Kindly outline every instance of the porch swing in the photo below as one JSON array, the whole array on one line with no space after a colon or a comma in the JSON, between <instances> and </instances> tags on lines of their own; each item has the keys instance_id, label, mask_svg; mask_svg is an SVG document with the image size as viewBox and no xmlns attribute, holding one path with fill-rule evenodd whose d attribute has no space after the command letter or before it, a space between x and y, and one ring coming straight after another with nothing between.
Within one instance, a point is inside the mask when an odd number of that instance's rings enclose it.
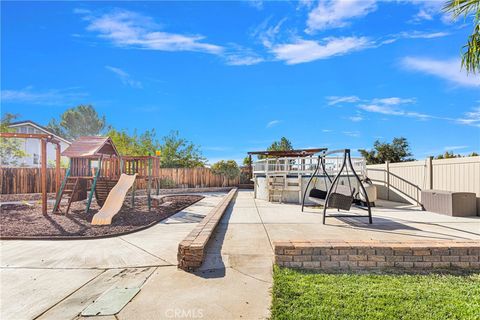
<instances>
[{"instance_id":1,"label":"porch swing","mask_svg":"<svg viewBox=\"0 0 480 320\"><path fill-rule=\"evenodd\" d=\"M326 198L328 189L328 182L332 182L331 178L326 171L325 166L325 159L320 154L318 157L318 162L315 170L312 176L307 185L307 191L311 181L314 179L313 186L309 193L308 199L319 204L323 204ZM317 181L317 172L320 167L322 168L325 188L326 190L319 189L316 187ZM305 200L306 193L304 193L302 204L302 212L303 210L303 204Z\"/></svg>"},{"instance_id":2,"label":"porch swing","mask_svg":"<svg viewBox=\"0 0 480 320\"><path fill-rule=\"evenodd\" d=\"M350 149L344 149L340 150L336 150L324 153L319 155L317 166L306 187L302 201L302 213L304 208L305 200L309 185L315 178L315 183L309 193L309 200L323 205L323 223L324 225L327 215L327 209L331 208L335 208L339 211L342 210L349 211L354 201L355 189L351 184L348 166L349 166L359 185L363 195L365 195L368 215L328 215L328 217L350 217L354 218L363 217L368 217L370 225L372 223L371 208L367 193L360 179L355 171L351 160ZM332 181L325 168L325 156L336 153L343 153L343 161L340 169ZM322 168L325 181L325 187L327 187L327 178L330 183L330 187L325 190L317 189L316 186L318 168ZM340 177L344 169L347 175L348 187L340 183Z\"/></svg>"}]
</instances>

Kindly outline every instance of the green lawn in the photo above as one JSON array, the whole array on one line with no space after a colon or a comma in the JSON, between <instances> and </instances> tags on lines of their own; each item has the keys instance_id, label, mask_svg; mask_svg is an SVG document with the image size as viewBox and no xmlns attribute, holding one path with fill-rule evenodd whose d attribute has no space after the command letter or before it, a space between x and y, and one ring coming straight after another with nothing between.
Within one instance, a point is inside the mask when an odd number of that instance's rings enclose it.
<instances>
[{"instance_id":1,"label":"green lawn","mask_svg":"<svg viewBox=\"0 0 480 320\"><path fill-rule=\"evenodd\" d=\"M414 320L433 319L480 319L480 274L467 275L463 276L455 275L378 275L332 274L311 273L275 267L273 292L272 319L410 319Z\"/></svg>"}]
</instances>

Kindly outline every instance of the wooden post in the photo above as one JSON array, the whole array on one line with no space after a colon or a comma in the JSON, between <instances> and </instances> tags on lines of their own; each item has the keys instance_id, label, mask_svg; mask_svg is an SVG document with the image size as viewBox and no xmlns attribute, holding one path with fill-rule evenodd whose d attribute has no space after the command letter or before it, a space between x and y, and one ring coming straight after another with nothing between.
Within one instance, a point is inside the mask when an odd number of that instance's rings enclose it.
<instances>
[{"instance_id":1,"label":"wooden post","mask_svg":"<svg viewBox=\"0 0 480 320\"><path fill-rule=\"evenodd\" d=\"M249 179L250 181L253 177L253 169L252 160L252 156L253 155L249 154Z\"/></svg>"},{"instance_id":2,"label":"wooden post","mask_svg":"<svg viewBox=\"0 0 480 320\"><path fill-rule=\"evenodd\" d=\"M429 179L428 180L428 189L433 189L433 157L431 156L427 158L427 170Z\"/></svg>"},{"instance_id":3,"label":"wooden post","mask_svg":"<svg viewBox=\"0 0 480 320\"><path fill-rule=\"evenodd\" d=\"M148 209L150 212L151 208L151 187L152 169L152 159L150 156L148 159L148 172L147 191L147 195Z\"/></svg>"},{"instance_id":4,"label":"wooden post","mask_svg":"<svg viewBox=\"0 0 480 320\"><path fill-rule=\"evenodd\" d=\"M61 179L60 181L61 167L60 169L61 163L61 148L59 143L57 143L56 146L56 160L55 164L56 172L55 184L56 186L55 190L58 194L58 192L60 188Z\"/></svg>"},{"instance_id":5,"label":"wooden post","mask_svg":"<svg viewBox=\"0 0 480 320\"><path fill-rule=\"evenodd\" d=\"M42 212L45 216L47 213L47 143L46 139L41 139L41 181L42 203Z\"/></svg>"},{"instance_id":6,"label":"wooden post","mask_svg":"<svg viewBox=\"0 0 480 320\"><path fill-rule=\"evenodd\" d=\"M387 200L390 200L390 169L389 167L390 161L387 161L385 162L386 166L386 175L387 193Z\"/></svg>"}]
</instances>

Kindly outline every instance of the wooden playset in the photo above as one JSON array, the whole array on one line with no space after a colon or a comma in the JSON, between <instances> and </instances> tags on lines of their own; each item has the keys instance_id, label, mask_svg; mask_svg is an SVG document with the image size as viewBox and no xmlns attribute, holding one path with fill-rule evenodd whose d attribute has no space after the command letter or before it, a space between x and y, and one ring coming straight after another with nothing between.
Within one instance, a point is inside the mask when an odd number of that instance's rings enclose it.
<instances>
[{"instance_id":1,"label":"wooden playset","mask_svg":"<svg viewBox=\"0 0 480 320\"><path fill-rule=\"evenodd\" d=\"M136 182L140 182L146 185L148 205L151 209L151 192L152 182L156 187L158 195L160 180L159 173L160 161L159 157L151 156L120 156L113 142L109 137L90 136L88 137L81 137L73 142L62 154L70 159L70 165L56 197L53 213L62 214L68 214L72 202L88 199L86 206L86 212L88 212L94 195L99 206L103 207L111 190L117 185L122 174L136 176L131 186L131 205L134 206ZM64 204L62 209L62 199L66 200ZM116 199L120 201L123 203L123 199Z\"/></svg>"}]
</instances>

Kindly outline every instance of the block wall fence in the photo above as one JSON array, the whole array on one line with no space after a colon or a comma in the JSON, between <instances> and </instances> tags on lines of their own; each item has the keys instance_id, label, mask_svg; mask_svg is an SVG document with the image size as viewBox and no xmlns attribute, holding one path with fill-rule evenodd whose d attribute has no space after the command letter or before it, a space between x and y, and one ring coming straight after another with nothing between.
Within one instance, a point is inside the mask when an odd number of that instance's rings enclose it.
<instances>
[{"instance_id":1,"label":"block wall fence","mask_svg":"<svg viewBox=\"0 0 480 320\"><path fill-rule=\"evenodd\" d=\"M461 192L472 192L476 194L477 200L477 215L480 215L480 157L467 157L463 158L458 158L434 160L430 158L424 160L398 163L389 163L374 165L367 165L367 176L377 185L378 191L378 197L382 199L416 204L420 205L422 203L421 194L421 190L428 189L432 189Z\"/></svg>"}]
</instances>

